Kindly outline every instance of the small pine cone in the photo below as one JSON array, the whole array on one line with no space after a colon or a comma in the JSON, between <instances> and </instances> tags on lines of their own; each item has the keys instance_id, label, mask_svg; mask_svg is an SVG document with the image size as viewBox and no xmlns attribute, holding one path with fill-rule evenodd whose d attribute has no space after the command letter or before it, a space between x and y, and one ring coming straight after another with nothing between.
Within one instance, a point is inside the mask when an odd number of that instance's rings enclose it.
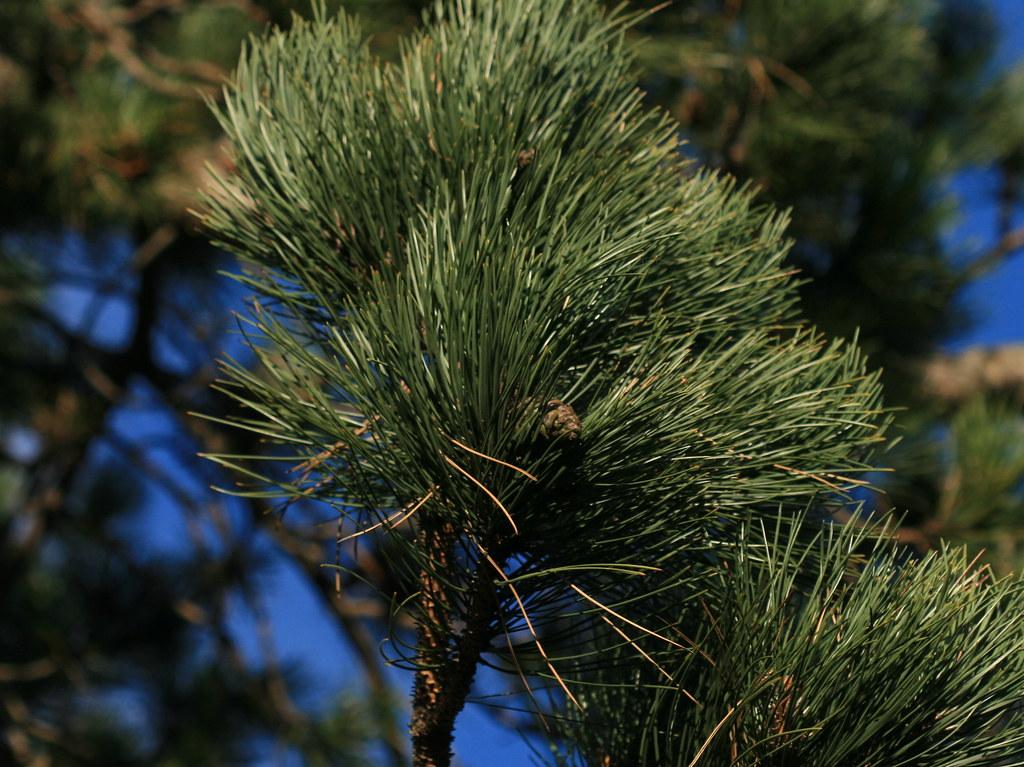
<instances>
[{"instance_id":1,"label":"small pine cone","mask_svg":"<svg viewBox=\"0 0 1024 767\"><path fill-rule=\"evenodd\" d=\"M536 156L536 148L530 148L519 152L517 156L517 167L521 170L531 165Z\"/></svg>"},{"instance_id":2,"label":"small pine cone","mask_svg":"<svg viewBox=\"0 0 1024 767\"><path fill-rule=\"evenodd\" d=\"M546 411L541 422L541 435L550 440L563 439L571 441L579 440L582 429L582 424L574 409L568 404L554 398L546 403Z\"/></svg>"}]
</instances>

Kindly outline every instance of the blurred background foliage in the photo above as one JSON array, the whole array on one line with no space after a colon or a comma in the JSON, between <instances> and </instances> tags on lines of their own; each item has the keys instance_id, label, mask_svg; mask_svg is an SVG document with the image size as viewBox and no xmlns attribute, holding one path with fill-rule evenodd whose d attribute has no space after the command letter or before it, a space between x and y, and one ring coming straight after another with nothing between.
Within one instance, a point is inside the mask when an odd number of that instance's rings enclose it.
<instances>
[{"instance_id":1,"label":"blurred background foliage","mask_svg":"<svg viewBox=\"0 0 1024 767\"><path fill-rule=\"evenodd\" d=\"M246 36L309 9L302 0L8 0L0 9L0 431L0 763L35 765L212 765L266 763L268 754L313 765L404 764L403 718L373 639L388 613L356 579L339 585L324 564L336 558L335 531L315 510L295 505L284 515L257 500L223 499L208 488L232 482L196 452L253 452L244 436L192 418L188 412L225 413L232 406L209 389L217 355L243 352L228 316L243 294L219 273L233 265L204 242L190 214L209 165L231 167L205 100L215 100ZM944 537L968 542L1002 571L1020 568L1024 547L1024 345L944 352L942 344L971 327L963 291L1024 249L1024 68L1002 71L993 62L1000 31L990 7L976 0L678 0L644 19L635 33L643 88L679 121L693 157L760 186L765 197L792 211L792 265L802 273L804 312L828 333L858 338L885 375L889 404L898 406L902 440L886 454L866 511L904 515L900 537L922 552ZM282 565L306 581L350 649L352 689L318 700L308 668L281 661L266 603L266 585ZM988 241L967 245L949 235L964 204L950 182L972 168L995 174L996 229ZM412 0L364 0L343 4L363 17L379 54L388 59L427 3ZM363 578L387 593L403 593L366 548L348 553Z\"/></svg>"}]
</instances>

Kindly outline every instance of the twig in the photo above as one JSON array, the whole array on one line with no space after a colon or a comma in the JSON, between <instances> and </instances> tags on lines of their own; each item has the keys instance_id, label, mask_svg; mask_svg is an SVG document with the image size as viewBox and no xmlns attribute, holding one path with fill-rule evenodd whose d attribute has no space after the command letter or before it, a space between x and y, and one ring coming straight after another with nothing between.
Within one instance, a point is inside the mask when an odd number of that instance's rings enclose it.
<instances>
[{"instance_id":1,"label":"twig","mask_svg":"<svg viewBox=\"0 0 1024 767\"><path fill-rule=\"evenodd\" d=\"M82 25L98 36L99 40L109 55L142 84L154 91L174 98L193 99L201 99L216 93L217 89L209 84L189 83L167 77L147 65L134 49L134 43L132 33L112 19L102 4L95 2L84 2L78 8L76 14Z\"/></svg>"},{"instance_id":2,"label":"twig","mask_svg":"<svg viewBox=\"0 0 1024 767\"><path fill-rule=\"evenodd\" d=\"M1009 257L1017 254L1024 249L1024 226L1009 231L1002 235L995 245L965 268L960 275L961 284L976 280L986 275L998 267Z\"/></svg>"}]
</instances>

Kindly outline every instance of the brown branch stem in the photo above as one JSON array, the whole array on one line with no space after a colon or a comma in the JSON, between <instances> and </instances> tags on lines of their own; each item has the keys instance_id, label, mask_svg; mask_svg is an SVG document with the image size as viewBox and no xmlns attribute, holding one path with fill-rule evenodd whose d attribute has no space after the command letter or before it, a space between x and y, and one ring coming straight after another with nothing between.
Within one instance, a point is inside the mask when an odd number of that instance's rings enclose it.
<instances>
[{"instance_id":1,"label":"brown branch stem","mask_svg":"<svg viewBox=\"0 0 1024 767\"><path fill-rule=\"evenodd\" d=\"M417 640L419 669L415 676L410 731L412 738L414 767L450 767L455 720L463 708L470 692L479 660L490 639L489 628L495 615L496 604L492 578L486 573L486 565L482 560L475 573L475 584L465 614L460 617L466 622L460 634L453 631L451 611L440 581L428 567L422 568L420 577L422 614L417 626ZM425 524L417 532L424 550L431 552L431 560L436 566L444 567L449 558L452 546L452 531Z\"/></svg>"},{"instance_id":2,"label":"brown branch stem","mask_svg":"<svg viewBox=\"0 0 1024 767\"><path fill-rule=\"evenodd\" d=\"M1024 226L1016 229L1006 231L993 246L964 269L961 275L962 282L967 283L978 279L988 274L1003 264L1006 259L1024 250Z\"/></svg>"}]
</instances>

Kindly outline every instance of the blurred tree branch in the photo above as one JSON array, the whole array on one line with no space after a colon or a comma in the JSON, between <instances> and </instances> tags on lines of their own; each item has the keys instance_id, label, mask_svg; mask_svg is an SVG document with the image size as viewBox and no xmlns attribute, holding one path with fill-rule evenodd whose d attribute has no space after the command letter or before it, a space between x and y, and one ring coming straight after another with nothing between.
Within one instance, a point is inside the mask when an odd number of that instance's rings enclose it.
<instances>
[{"instance_id":1,"label":"blurred tree branch","mask_svg":"<svg viewBox=\"0 0 1024 767\"><path fill-rule=\"evenodd\" d=\"M962 403L978 395L1003 393L1014 395L1024 401L1024 344L1008 344L995 347L973 347L959 353L937 355L925 363L922 370L923 386L926 392L948 406Z\"/></svg>"},{"instance_id":2,"label":"blurred tree branch","mask_svg":"<svg viewBox=\"0 0 1024 767\"><path fill-rule=\"evenodd\" d=\"M42 540L48 514L62 513L69 489L82 467L82 457L96 439L110 444L138 473L163 487L192 521L200 514L200 502L140 449L111 430L106 416L122 401L130 380L141 376L178 415L192 409L196 392L204 393L213 371L203 370L198 381L190 370L182 374L165 367L153 345L153 338L165 317L165 273L181 250L194 245L176 229L165 225L139 235L142 244L130 262L138 286L132 298L135 325L125 346L113 351L97 347L88 337L88 330L71 328L28 295L11 293L4 296L6 305L61 339L68 360L48 368L63 395L37 411L35 418L48 449L37 462L38 480L23 507L36 522L20 548L20 560L28 560L35 545ZM276 518L264 505L252 503L252 519L308 577L355 654L376 700L389 700L389 685L383 670L383 662L363 622L387 617L380 609L367 612L365 604L353 602L327 578L324 568L326 540L308 541ZM288 700L286 681L276 672L269 698L283 719L297 726L308 721ZM389 753L389 762L397 767L407 762L404 739L393 716L382 717L382 736ZM190 418L183 424L194 438L219 444L226 436L219 430L204 430ZM178 612L186 619L212 625L221 621L196 605L190 610L187 604ZM34 665L0 666L0 678L22 679L39 670ZM222 628L217 631L220 648L235 644L229 632ZM197 552L202 552L201 538L190 523L192 543ZM37 360L28 358L10 362L31 370ZM234 649L228 656L233 666L245 668ZM109 280L99 279L96 286L102 289ZM52 472L64 466L59 476Z\"/></svg>"},{"instance_id":3,"label":"blurred tree branch","mask_svg":"<svg viewBox=\"0 0 1024 767\"><path fill-rule=\"evenodd\" d=\"M961 278L965 283L969 283L987 275L1000 266L1010 257L1019 254L1024 247L1024 227L1010 230L1003 234L995 245L964 269Z\"/></svg>"},{"instance_id":4,"label":"blurred tree branch","mask_svg":"<svg viewBox=\"0 0 1024 767\"><path fill-rule=\"evenodd\" d=\"M224 72L214 64L205 63L182 66L170 57L164 56L155 51L139 52L136 40L129 29L121 24L105 3L94 0L84 0L66 13L55 8L50 11L60 23L79 23L95 36L97 43L131 75L151 90L173 98L201 100L215 94L224 77ZM180 4L164 2L145 4L157 6L141 14L121 13L123 20L139 20L150 12Z\"/></svg>"}]
</instances>

